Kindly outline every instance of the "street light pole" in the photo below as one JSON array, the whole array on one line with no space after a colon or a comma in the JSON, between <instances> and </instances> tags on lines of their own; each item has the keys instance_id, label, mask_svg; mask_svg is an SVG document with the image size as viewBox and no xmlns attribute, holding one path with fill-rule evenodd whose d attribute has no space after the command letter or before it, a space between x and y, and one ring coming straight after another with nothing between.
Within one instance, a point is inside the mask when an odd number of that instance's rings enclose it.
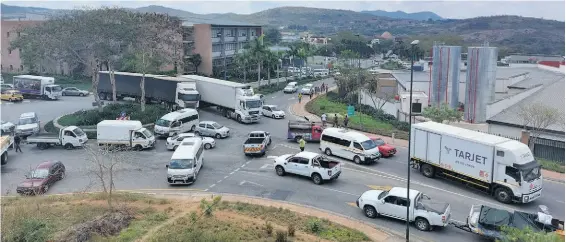
<instances>
[{"instance_id":1,"label":"street light pole","mask_svg":"<svg viewBox=\"0 0 566 242\"><path fill-rule=\"evenodd\" d=\"M410 188L411 158L411 136L412 114L413 82L413 70L415 54L415 48L418 44L420 40L415 40L411 42L411 65L410 84L409 107L409 128L410 126L409 133L408 153L407 158L408 158L407 175L407 201L409 201L410 196ZM410 229L409 227L410 223L409 222L410 206L407 206L406 213L406 241L409 242L409 234Z\"/></svg>"}]
</instances>

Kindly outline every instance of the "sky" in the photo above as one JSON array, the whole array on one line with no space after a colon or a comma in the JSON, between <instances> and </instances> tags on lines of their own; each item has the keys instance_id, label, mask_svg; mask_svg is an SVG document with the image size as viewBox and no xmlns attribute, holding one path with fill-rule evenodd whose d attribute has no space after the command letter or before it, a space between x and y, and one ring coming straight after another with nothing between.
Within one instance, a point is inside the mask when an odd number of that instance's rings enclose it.
<instances>
[{"instance_id":1,"label":"sky","mask_svg":"<svg viewBox=\"0 0 566 242\"><path fill-rule=\"evenodd\" d=\"M370 10L401 11L408 12L431 11L445 18L461 19L482 16L505 15L515 15L565 21L565 0L539 1L535 0L527 1L510 1L506 0L492 1L467 1L463 0L443 1L428 1L422 0L404 1L400 0L392 1L344 1L322 0L300 1L219 1L212 0L206 1L162 1L158 0L150 1L83 1L79 0L71 1L54 1L50 0L38 1L7 1L1 0L5 4L19 6L25 6L42 7L56 9L70 9L81 7L117 6L131 8L141 7L151 5L159 5L201 14L214 13L229 13L248 14L272 8L286 6L296 6L351 10L355 11Z\"/></svg>"}]
</instances>

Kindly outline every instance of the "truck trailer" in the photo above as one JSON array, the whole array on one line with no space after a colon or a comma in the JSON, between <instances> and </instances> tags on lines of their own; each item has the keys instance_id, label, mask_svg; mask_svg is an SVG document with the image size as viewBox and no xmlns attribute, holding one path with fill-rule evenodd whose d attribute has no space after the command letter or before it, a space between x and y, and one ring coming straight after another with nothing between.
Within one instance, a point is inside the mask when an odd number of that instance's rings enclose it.
<instances>
[{"instance_id":1,"label":"truck trailer","mask_svg":"<svg viewBox=\"0 0 566 242\"><path fill-rule=\"evenodd\" d=\"M259 95L254 94L253 88L246 84L239 83L212 78L195 75L183 75L182 77L195 81L197 89L201 95L201 106L216 106L219 111L227 118L231 118L243 123L252 123L257 122L261 119L260 110L262 105L262 101Z\"/></svg>"},{"instance_id":2,"label":"truck trailer","mask_svg":"<svg viewBox=\"0 0 566 242\"><path fill-rule=\"evenodd\" d=\"M413 168L419 169L424 176L431 178L436 176L459 182L469 187L474 188L494 196L499 202L506 203L516 202L521 203L528 203L541 197L542 191L542 180L541 169L527 145L515 140L434 122L425 122L412 125L411 130L411 164Z\"/></svg>"},{"instance_id":3,"label":"truck trailer","mask_svg":"<svg viewBox=\"0 0 566 242\"><path fill-rule=\"evenodd\" d=\"M62 90L61 86L55 84L55 79L52 77L48 77L28 75L19 75L13 77L13 82L14 88L22 93L25 98L34 97L38 98L55 100L59 99L62 95Z\"/></svg>"},{"instance_id":4,"label":"truck trailer","mask_svg":"<svg viewBox=\"0 0 566 242\"><path fill-rule=\"evenodd\" d=\"M145 74L145 97L148 102L154 102L165 103L172 106L174 110L186 108L198 108L200 96L196 88L194 81L180 77L173 77L162 75ZM114 72L117 99L121 100L125 97L135 98L138 101L141 97L141 90L140 85L143 74L139 73L118 72ZM100 71L99 75L98 94L101 100L112 100L112 87L110 79L110 73L107 71Z\"/></svg>"}]
</instances>

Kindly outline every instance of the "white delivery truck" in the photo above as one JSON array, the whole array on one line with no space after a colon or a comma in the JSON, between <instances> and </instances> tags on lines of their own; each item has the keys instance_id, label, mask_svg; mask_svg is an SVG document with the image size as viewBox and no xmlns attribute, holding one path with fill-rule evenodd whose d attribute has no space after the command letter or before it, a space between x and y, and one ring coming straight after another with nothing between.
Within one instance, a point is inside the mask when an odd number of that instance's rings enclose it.
<instances>
[{"instance_id":1,"label":"white delivery truck","mask_svg":"<svg viewBox=\"0 0 566 242\"><path fill-rule=\"evenodd\" d=\"M424 122L412 125L411 130L411 163L413 168L418 168L424 176L431 178L436 176L456 181L494 196L499 201L505 203L515 202L527 203L540 198L542 191L542 178L540 166L533 156L528 146L520 142L506 138L434 122Z\"/></svg>"},{"instance_id":2,"label":"white delivery truck","mask_svg":"<svg viewBox=\"0 0 566 242\"><path fill-rule=\"evenodd\" d=\"M13 76L13 84L15 89L21 92L24 97L39 97L45 99L58 100L62 95L62 90L61 86L55 84L55 79L52 77L48 77L28 75Z\"/></svg>"},{"instance_id":3,"label":"white delivery truck","mask_svg":"<svg viewBox=\"0 0 566 242\"><path fill-rule=\"evenodd\" d=\"M129 147L138 150L154 147L155 143L155 136L147 129L143 127L140 121L126 120L104 120L97 124L97 141L99 145L116 145Z\"/></svg>"},{"instance_id":4,"label":"white delivery truck","mask_svg":"<svg viewBox=\"0 0 566 242\"><path fill-rule=\"evenodd\" d=\"M200 105L201 107L210 106L216 106L219 111L227 118L232 118L243 123L251 123L258 122L261 117L260 112L262 105L262 101L259 95L255 95L252 87L246 84L239 83L212 78L195 75L183 75L182 77L196 81L196 86L201 96Z\"/></svg>"}]
</instances>

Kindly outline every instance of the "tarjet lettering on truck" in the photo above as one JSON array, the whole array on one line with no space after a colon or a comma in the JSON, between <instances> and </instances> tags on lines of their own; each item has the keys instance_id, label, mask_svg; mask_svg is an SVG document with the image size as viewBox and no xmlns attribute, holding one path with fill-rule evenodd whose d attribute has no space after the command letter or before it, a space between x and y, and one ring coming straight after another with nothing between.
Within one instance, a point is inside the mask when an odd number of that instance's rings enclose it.
<instances>
[{"instance_id":1,"label":"tarjet lettering on truck","mask_svg":"<svg viewBox=\"0 0 566 242\"><path fill-rule=\"evenodd\" d=\"M455 157L465 159L472 162L485 165L487 158L487 157L479 155L465 151L457 149L454 149L455 153L454 152ZM450 151L453 149L446 146L445 147L446 153L450 154Z\"/></svg>"}]
</instances>

